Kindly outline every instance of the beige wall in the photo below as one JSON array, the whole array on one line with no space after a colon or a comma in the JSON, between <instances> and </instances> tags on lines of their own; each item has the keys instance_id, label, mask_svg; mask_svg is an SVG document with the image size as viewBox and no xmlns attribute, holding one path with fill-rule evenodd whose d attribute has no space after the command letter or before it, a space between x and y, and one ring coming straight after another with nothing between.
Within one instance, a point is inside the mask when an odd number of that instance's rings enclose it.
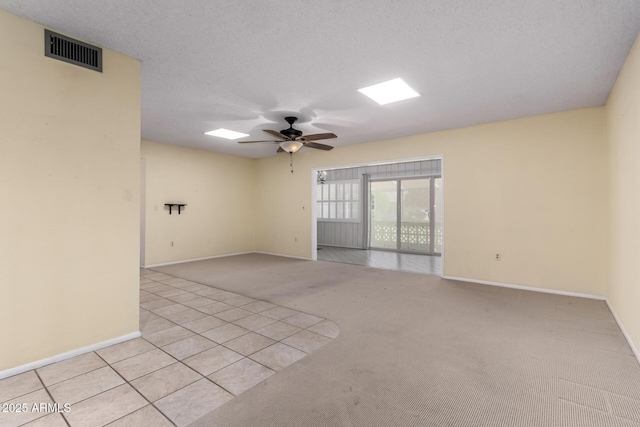
<instances>
[{"instance_id":1,"label":"beige wall","mask_svg":"<svg viewBox=\"0 0 640 427\"><path fill-rule=\"evenodd\" d=\"M104 73L99 73L44 57L43 27L0 10L0 197L2 205L0 212L0 325L0 371L138 331L138 245L140 100L138 60L104 49Z\"/></svg>"},{"instance_id":2,"label":"beige wall","mask_svg":"<svg viewBox=\"0 0 640 427\"><path fill-rule=\"evenodd\" d=\"M255 194L256 173L255 160L147 141L142 141L142 153L146 166L146 193L145 197L146 223L145 265L151 265L228 254L253 251L255 247L255 220L259 218ZM170 216L164 203L186 203L184 210L179 216L175 210Z\"/></svg>"},{"instance_id":3,"label":"beige wall","mask_svg":"<svg viewBox=\"0 0 640 427\"><path fill-rule=\"evenodd\" d=\"M294 174L290 173L287 155L258 160L258 178L260 217L257 238L257 250L309 258L311 250L311 169L316 168L440 154L444 154L445 188L445 275L604 296L605 268L604 258L605 244L605 108L577 110L384 141L347 146L327 152L312 151L300 152L294 156ZM495 252L502 253L502 262L492 260Z\"/></svg>"},{"instance_id":4,"label":"beige wall","mask_svg":"<svg viewBox=\"0 0 640 427\"><path fill-rule=\"evenodd\" d=\"M621 321L635 345L640 345L640 41L637 39L619 76L607 103L607 113L608 143L607 147L608 161L608 229L609 247L608 254L607 295L611 306Z\"/></svg>"}]
</instances>

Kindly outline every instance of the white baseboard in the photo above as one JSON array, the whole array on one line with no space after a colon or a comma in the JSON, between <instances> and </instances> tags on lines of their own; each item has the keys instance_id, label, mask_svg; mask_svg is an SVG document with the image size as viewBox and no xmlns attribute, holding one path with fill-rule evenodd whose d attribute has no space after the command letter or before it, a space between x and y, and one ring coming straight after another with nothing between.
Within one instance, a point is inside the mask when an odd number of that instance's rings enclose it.
<instances>
[{"instance_id":1,"label":"white baseboard","mask_svg":"<svg viewBox=\"0 0 640 427\"><path fill-rule=\"evenodd\" d=\"M190 259L149 265L141 266L141 268L149 268L165 266L192 262L212 259L228 257L241 255L254 254L262 254L283 257L297 259L307 260L311 260L311 258L293 256L289 255L268 252L256 251L251 251L247 252L234 253L219 255L200 258Z\"/></svg>"},{"instance_id":2,"label":"white baseboard","mask_svg":"<svg viewBox=\"0 0 640 427\"><path fill-rule=\"evenodd\" d=\"M625 329L623 325L610 303L608 299L606 301L607 305L624 336L628 343L639 364L640 364L640 353L634 344L631 338Z\"/></svg>"},{"instance_id":3,"label":"white baseboard","mask_svg":"<svg viewBox=\"0 0 640 427\"><path fill-rule=\"evenodd\" d=\"M443 276L444 279L475 283L493 286L517 289L538 292L554 294L599 300L606 300L606 297L597 295L579 293L564 291L533 287L511 284L480 280L449 276Z\"/></svg>"},{"instance_id":4,"label":"white baseboard","mask_svg":"<svg viewBox=\"0 0 640 427\"><path fill-rule=\"evenodd\" d=\"M6 378L44 366L80 355L94 351L116 344L136 338L141 336L141 333L138 331L92 345L70 351L23 365L8 369L0 372L0 379Z\"/></svg>"},{"instance_id":5,"label":"white baseboard","mask_svg":"<svg viewBox=\"0 0 640 427\"><path fill-rule=\"evenodd\" d=\"M154 264L142 266L142 268L149 268L165 266L192 262L205 260L219 258L255 253L251 251L249 252L245 252L225 254L213 256L199 258L175 261L164 263Z\"/></svg>"},{"instance_id":6,"label":"white baseboard","mask_svg":"<svg viewBox=\"0 0 640 427\"><path fill-rule=\"evenodd\" d=\"M259 251L255 251L251 253L254 253L282 257L290 258L295 259L299 259L309 261L312 259L308 257L303 257L288 255L276 253L267 252Z\"/></svg>"}]
</instances>

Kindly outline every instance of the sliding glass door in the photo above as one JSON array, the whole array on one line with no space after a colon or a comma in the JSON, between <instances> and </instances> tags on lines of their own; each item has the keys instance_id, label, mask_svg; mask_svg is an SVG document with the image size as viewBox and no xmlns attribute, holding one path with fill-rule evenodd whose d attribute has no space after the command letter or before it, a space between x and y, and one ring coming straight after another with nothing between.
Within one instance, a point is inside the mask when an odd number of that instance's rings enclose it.
<instances>
[{"instance_id":1,"label":"sliding glass door","mask_svg":"<svg viewBox=\"0 0 640 427\"><path fill-rule=\"evenodd\" d=\"M392 181L376 181L370 183L370 207L370 226L371 230L370 239L370 246L375 248L390 249L397 249L398 241L397 225L398 213L398 181L394 180Z\"/></svg>"},{"instance_id":2,"label":"sliding glass door","mask_svg":"<svg viewBox=\"0 0 640 427\"><path fill-rule=\"evenodd\" d=\"M441 178L438 176L406 179L371 181L370 186L370 215L369 246L372 248L432 254L440 254L442 249L441 198Z\"/></svg>"},{"instance_id":3,"label":"sliding glass door","mask_svg":"<svg viewBox=\"0 0 640 427\"><path fill-rule=\"evenodd\" d=\"M399 249L407 251L432 252L430 245L430 238L431 194L431 178L421 179L404 180L400 181L401 201L400 241Z\"/></svg>"}]
</instances>

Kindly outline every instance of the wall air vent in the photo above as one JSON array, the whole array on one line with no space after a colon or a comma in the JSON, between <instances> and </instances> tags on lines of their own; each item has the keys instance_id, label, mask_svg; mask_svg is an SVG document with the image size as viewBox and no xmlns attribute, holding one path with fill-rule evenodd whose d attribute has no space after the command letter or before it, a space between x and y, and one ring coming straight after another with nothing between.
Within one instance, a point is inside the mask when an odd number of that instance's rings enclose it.
<instances>
[{"instance_id":1,"label":"wall air vent","mask_svg":"<svg viewBox=\"0 0 640 427\"><path fill-rule=\"evenodd\" d=\"M45 29L45 56L97 71L102 73L102 49L56 33L49 30Z\"/></svg>"}]
</instances>

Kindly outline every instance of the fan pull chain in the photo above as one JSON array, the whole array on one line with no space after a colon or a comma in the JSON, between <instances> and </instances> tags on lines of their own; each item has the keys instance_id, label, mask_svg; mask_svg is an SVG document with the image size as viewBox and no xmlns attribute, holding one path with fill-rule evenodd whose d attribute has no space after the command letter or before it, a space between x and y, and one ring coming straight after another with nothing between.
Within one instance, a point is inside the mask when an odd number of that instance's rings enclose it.
<instances>
[{"instance_id":1,"label":"fan pull chain","mask_svg":"<svg viewBox=\"0 0 640 427\"><path fill-rule=\"evenodd\" d=\"M290 152L289 155L290 153L290 164L291 172L293 175L293 153Z\"/></svg>"}]
</instances>

